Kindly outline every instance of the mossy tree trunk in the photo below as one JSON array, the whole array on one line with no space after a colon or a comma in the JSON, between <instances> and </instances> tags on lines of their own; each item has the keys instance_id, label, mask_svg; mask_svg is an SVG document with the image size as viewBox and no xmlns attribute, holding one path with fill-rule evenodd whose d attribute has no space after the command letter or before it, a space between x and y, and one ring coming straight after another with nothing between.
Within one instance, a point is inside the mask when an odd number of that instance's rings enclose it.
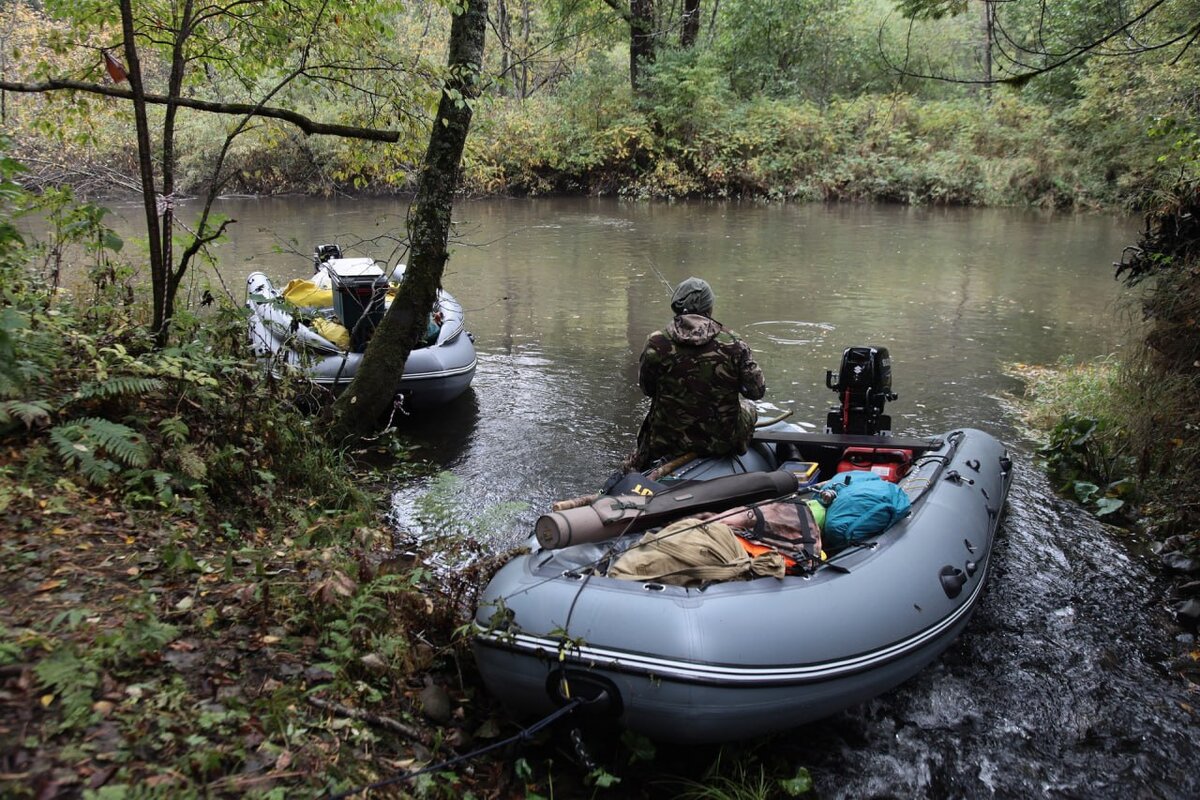
<instances>
[{"instance_id":1,"label":"mossy tree trunk","mask_svg":"<svg viewBox=\"0 0 1200 800\"><path fill-rule=\"evenodd\" d=\"M454 17L449 38L448 74L429 141L416 195L407 215L410 253L404 281L372 338L353 380L334 404L331 433L336 443L371 435L386 416L400 388L404 367L413 344L424 334L447 261L453 197L458 185L461 159L472 116L472 103L478 94L487 19L487 0L467 0L463 11Z\"/></svg>"}]
</instances>

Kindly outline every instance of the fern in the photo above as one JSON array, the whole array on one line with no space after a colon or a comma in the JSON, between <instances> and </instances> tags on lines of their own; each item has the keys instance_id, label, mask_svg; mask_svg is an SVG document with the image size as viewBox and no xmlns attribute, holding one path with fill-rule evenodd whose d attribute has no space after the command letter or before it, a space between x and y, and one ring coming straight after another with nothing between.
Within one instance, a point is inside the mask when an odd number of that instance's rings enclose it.
<instances>
[{"instance_id":1,"label":"fern","mask_svg":"<svg viewBox=\"0 0 1200 800\"><path fill-rule=\"evenodd\" d=\"M130 504L158 504L164 507L170 506L175 500L174 488L172 484L173 476L166 471L152 470L127 470L123 476L126 489L125 501Z\"/></svg>"},{"instance_id":2,"label":"fern","mask_svg":"<svg viewBox=\"0 0 1200 800\"><path fill-rule=\"evenodd\" d=\"M175 467L180 474L193 481L204 481L208 476L207 466L201 453L194 447L190 445L183 445L170 455L175 463Z\"/></svg>"},{"instance_id":3,"label":"fern","mask_svg":"<svg viewBox=\"0 0 1200 800\"><path fill-rule=\"evenodd\" d=\"M33 671L42 686L54 694L60 705L61 720L56 727L60 731L86 727L95 718L92 710L93 690L100 685L100 676L94 663L88 659L82 659L69 646L61 646L35 666Z\"/></svg>"},{"instance_id":4,"label":"fern","mask_svg":"<svg viewBox=\"0 0 1200 800\"><path fill-rule=\"evenodd\" d=\"M37 400L27 402L12 400L8 401L0 401L0 427L8 426L17 420L25 424L27 429L40 428L46 427L50 422L50 404L44 401Z\"/></svg>"},{"instance_id":5,"label":"fern","mask_svg":"<svg viewBox=\"0 0 1200 800\"><path fill-rule=\"evenodd\" d=\"M50 438L56 448L59 458L68 466L75 466L88 481L96 485L104 485L112 475L122 467L143 468L149 464L151 452L143 436L127 426L100 418L88 417L57 426L50 431ZM111 461L100 454L111 456Z\"/></svg>"},{"instance_id":6,"label":"fern","mask_svg":"<svg viewBox=\"0 0 1200 800\"><path fill-rule=\"evenodd\" d=\"M157 425L165 440L177 446L184 444L187 440L190 430L182 418L176 416L161 420Z\"/></svg>"},{"instance_id":7,"label":"fern","mask_svg":"<svg viewBox=\"0 0 1200 800\"><path fill-rule=\"evenodd\" d=\"M162 389L164 384L160 379L134 376L113 376L104 381L83 383L75 390L74 399L79 400L104 399L121 396L142 396Z\"/></svg>"}]
</instances>

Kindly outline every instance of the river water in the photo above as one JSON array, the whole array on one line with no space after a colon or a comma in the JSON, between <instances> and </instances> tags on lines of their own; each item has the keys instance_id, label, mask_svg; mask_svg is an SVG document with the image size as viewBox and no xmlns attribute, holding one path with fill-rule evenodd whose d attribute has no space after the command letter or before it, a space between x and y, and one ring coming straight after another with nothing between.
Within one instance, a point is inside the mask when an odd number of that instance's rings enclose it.
<instances>
[{"instance_id":1,"label":"river water","mask_svg":"<svg viewBox=\"0 0 1200 800\"><path fill-rule=\"evenodd\" d=\"M636 386L636 362L645 336L670 318L668 284L696 274L711 282L716 296L715 316L750 342L767 377L768 401L819 427L833 398L823 379L849 345L885 346L893 357L893 430L899 434L931 434L962 424L987 429L1009 444L1017 472L986 598L962 638L938 661L900 689L787 737L797 764L810 767L820 797L1200 797L1200 777L1193 764L1200 736L1184 686L1168 667L1177 634L1169 627L1163 587L1119 535L1055 496L1034 464L1035 443L1022 432L1010 399L1022 386L1004 372L1008 364L1096 358L1121 349L1127 326L1111 264L1137 235L1137 220L1105 216L1054 216L1037 212L843 205L644 204L600 198L465 202L455 207L456 238L443 285L463 302L480 357L473 389L451 407L401 422L427 459L458 478L451 495L459 517L469 519L503 503L527 504L513 521L470 532L487 551L520 543L551 501L593 490L630 448L646 404ZM245 272L260 268L279 280L308 275L312 245L333 240L358 253L394 260L406 205L398 200L225 200L220 210L239 221L220 250L222 279L240 302ZM421 532L416 487L396 492L397 526Z\"/></svg>"}]
</instances>

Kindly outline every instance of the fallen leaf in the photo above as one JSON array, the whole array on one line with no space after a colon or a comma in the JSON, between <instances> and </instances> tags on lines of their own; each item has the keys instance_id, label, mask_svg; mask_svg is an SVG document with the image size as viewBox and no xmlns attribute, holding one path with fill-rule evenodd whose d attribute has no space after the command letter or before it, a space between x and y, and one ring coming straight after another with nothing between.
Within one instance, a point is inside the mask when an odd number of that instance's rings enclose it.
<instances>
[{"instance_id":1,"label":"fallen leaf","mask_svg":"<svg viewBox=\"0 0 1200 800\"><path fill-rule=\"evenodd\" d=\"M39 699L43 707L48 707L54 702L55 696L52 694L45 694Z\"/></svg>"},{"instance_id":2,"label":"fallen leaf","mask_svg":"<svg viewBox=\"0 0 1200 800\"><path fill-rule=\"evenodd\" d=\"M36 587L36 591L41 592L51 591L64 585L66 581L53 579L44 581Z\"/></svg>"}]
</instances>

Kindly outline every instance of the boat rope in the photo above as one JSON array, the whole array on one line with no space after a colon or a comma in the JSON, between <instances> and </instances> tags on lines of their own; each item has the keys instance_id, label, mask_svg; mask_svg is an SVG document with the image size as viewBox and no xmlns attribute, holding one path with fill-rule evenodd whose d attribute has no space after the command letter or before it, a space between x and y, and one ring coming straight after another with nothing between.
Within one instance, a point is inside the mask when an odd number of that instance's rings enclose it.
<instances>
[{"instance_id":1,"label":"boat rope","mask_svg":"<svg viewBox=\"0 0 1200 800\"><path fill-rule=\"evenodd\" d=\"M766 419L760 419L755 422L754 427L757 429L765 428L780 422L790 417L794 414L794 410L785 410L776 416Z\"/></svg>"},{"instance_id":2,"label":"boat rope","mask_svg":"<svg viewBox=\"0 0 1200 800\"><path fill-rule=\"evenodd\" d=\"M402 392L397 392L393 399L391 411L386 422L377 435L370 437L362 437L362 441L375 441L390 433L393 429L393 424L397 411L406 416L411 416L407 409L404 408L404 396Z\"/></svg>"},{"instance_id":3,"label":"boat rope","mask_svg":"<svg viewBox=\"0 0 1200 800\"><path fill-rule=\"evenodd\" d=\"M576 708L585 702L577 698L569 701L564 705L510 737L444 761L430 765L415 771L402 773L380 781L329 795L328 800L342 800L357 794L382 788L404 782L429 773L440 772L498 749L517 743L529 742L536 733L571 713Z\"/></svg>"}]
</instances>

